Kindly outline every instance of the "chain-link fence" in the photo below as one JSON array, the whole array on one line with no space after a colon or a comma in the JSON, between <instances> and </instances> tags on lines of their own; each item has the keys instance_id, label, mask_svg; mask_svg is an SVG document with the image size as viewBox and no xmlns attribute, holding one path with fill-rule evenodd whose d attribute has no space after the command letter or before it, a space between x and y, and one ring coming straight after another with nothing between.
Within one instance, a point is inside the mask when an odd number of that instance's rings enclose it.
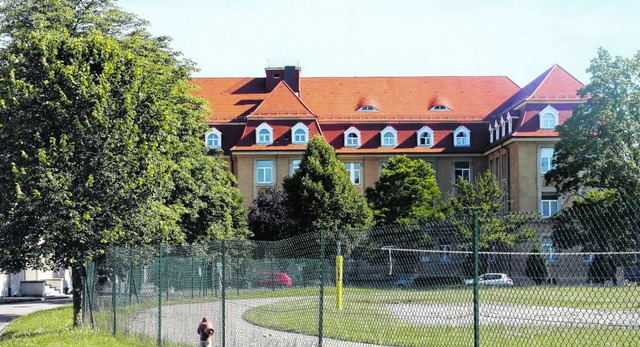
<instances>
[{"instance_id":1,"label":"chain-link fence","mask_svg":"<svg viewBox=\"0 0 640 347\"><path fill-rule=\"evenodd\" d=\"M556 218L544 219L529 214L481 215L417 225L392 226L355 232L347 244L317 232L275 242L223 241L185 247L162 246L137 249L112 249L102 261L88 264L85 316L94 326L114 332L150 337L160 345L198 345L196 330L201 319L206 316L216 329L213 346L474 346L636 346L640 340L640 297L638 263L640 244L640 217L635 202L622 204L602 203L565 209Z\"/></svg>"}]
</instances>

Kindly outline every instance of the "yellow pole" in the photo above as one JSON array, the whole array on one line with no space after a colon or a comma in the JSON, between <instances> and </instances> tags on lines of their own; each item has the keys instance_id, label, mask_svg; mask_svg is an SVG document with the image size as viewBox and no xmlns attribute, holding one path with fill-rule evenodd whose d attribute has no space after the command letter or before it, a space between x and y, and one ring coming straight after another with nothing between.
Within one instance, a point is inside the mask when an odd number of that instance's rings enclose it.
<instances>
[{"instance_id":1,"label":"yellow pole","mask_svg":"<svg viewBox=\"0 0 640 347\"><path fill-rule=\"evenodd\" d=\"M336 302L336 306L339 311L343 310L342 309L343 297L343 257L339 254L336 258L336 297L337 295Z\"/></svg>"}]
</instances>

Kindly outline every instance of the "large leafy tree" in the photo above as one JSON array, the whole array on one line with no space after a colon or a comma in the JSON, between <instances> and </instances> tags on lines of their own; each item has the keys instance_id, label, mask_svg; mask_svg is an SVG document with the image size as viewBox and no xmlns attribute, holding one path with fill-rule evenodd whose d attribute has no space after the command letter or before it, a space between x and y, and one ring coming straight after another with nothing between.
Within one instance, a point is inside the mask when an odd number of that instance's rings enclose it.
<instances>
[{"instance_id":1,"label":"large leafy tree","mask_svg":"<svg viewBox=\"0 0 640 347\"><path fill-rule=\"evenodd\" d=\"M315 136L308 144L298 170L291 176L284 179L283 188L287 195L285 204L294 223L294 234L317 231L326 231L330 239L341 241L348 245L356 245L366 233L366 228L371 224L372 214L365 199L351 183L348 172L344 164L338 160L332 147L320 136Z\"/></svg>"},{"instance_id":2,"label":"large leafy tree","mask_svg":"<svg viewBox=\"0 0 640 347\"><path fill-rule=\"evenodd\" d=\"M472 183L459 177L454 185L455 193L450 202L451 211L457 220L458 231L457 240L464 248L472 245L474 237L473 220L477 215L479 240L479 249L484 252L495 251L527 241L532 241L534 237L534 231L526 225L537 217L534 213L506 213L506 193L501 187L496 177L490 171L486 171ZM480 254L480 272L486 272L488 264L488 254Z\"/></svg>"},{"instance_id":3,"label":"large leafy tree","mask_svg":"<svg viewBox=\"0 0 640 347\"><path fill-rule=\"evenodd\" d=\"M268 240L270 241L279 240L288 236L293 223L284 204L286 197L286 193L282 190L275 188L269 188L264 192L260 192L258 196L254 201L253 205L250 209L248 216L248 223L249 229L254 233L253 240Z\"/></svg>"},{"instance_id":4,"label":"large leafy tree","mask_svg":"<svg viewBox=\"0 0 640 347\"><path fill-rule=\"evenodd\" d=\"M227 236L243 236L247 234L241 195L232 185L233 179L219 159L207 157L201 137L205 130L202 120L206 114L204 102L190 94L188 80L194 66L171 50L165 38L153 38L145 30L144 21L121 11L108 0L4 0L0 7L0 31L3 43L0 49L0 268L11 273L26 268L71 267L74 302L74 324L79 324L84 259L100 257L108 246L138 246L153 243L183 243Z\"/></svg>"},{"instance_id":5,"label":"large leafy tree","mask_svg":"<svg viewBox=\"0 0 640 347\"><path fill-rule=\"evenodd\" d=\"M563 193L571 193L583 188L613 189L622 197L640 196L640 51L632 58L617 57L613 58L605 49L600 49L587 71L591 74L590 82L579 91L579 96L588 97L587 102L576 107L571 118L557 128L561 138L555 147L555 168L547 173L547 179L554 181L558 190Z\"/></svg>"},{"instance_id":6,"label":"large leafy tree","mask_svg":"<svg viewBox=\"0 0 640 347\"><path fill-rule=\"evenodd\" d=\"M435 171L422 160L414 160L403 155L390 158L386 167L382 170L381 175L373 188L367 188L366 196L374 213L376 224L383 225L398 223L402 224L422 222L428 219L441 219L445 216L435 205L441 194L435 178Z\"/></svg>"}]
</instances>

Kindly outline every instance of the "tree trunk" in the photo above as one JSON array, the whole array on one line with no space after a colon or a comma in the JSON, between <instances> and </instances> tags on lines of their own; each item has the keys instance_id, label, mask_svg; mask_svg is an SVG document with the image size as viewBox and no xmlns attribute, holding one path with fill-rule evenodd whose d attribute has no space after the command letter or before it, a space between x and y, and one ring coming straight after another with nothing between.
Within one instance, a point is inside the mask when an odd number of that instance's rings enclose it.
<instances>
[{"instance_id":1,"label":"tree trunk","mask_svg":"<svg viewBox=\"0 0 640 347\"><path fill-rule=\"evenodd\" d=\"M84 283L83 279L85 275L85 269L83 264L78 263L72 266L72 285L73 307L73 327L82 327L82 299L83 301L82 295L84 287Z\"/></svg>"}]
</instances>

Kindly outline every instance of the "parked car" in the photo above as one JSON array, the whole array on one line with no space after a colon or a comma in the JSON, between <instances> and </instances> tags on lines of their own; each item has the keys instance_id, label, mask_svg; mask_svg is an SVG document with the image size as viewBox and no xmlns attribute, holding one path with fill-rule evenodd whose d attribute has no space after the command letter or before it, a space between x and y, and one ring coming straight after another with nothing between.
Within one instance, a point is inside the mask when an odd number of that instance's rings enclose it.
<instances>
[{"instance_id":1,"label":"parked car","mask_svg":"<svg viewBox=\"0 0 640 347\"><path fill-rule=\"evenodd\" d=\"M259 274L256 278L256 286L267 287L271 288L274 287L290 287L292 284L292 280L288 277L286 273L282 272L266 272Z\"/></svg>"},{"instance_id":2,"label":"parked car","mask_svg":"<svg viewBox=\"0 0 640 347\"><path fill-rule=\"evenodd\" d=\"M512 286L514 284L512 279L507 276L506 274L502 273L487 273L479 276L479 284L484 285L508 286ZM474 285L474 279L468 279L464 281L466 285Z\"/></svg>"},{"instance_id":3,"label":"parked car","mask_svg":"<svg viewBox=\"0 0 640 347\"><path fill-rule=\"evenodd\" d=\"M626 284L635 283L640 283L640 272L638 266L629 266L623 268L624 275L624 279Z\"/></svg>"}]
</instances>

